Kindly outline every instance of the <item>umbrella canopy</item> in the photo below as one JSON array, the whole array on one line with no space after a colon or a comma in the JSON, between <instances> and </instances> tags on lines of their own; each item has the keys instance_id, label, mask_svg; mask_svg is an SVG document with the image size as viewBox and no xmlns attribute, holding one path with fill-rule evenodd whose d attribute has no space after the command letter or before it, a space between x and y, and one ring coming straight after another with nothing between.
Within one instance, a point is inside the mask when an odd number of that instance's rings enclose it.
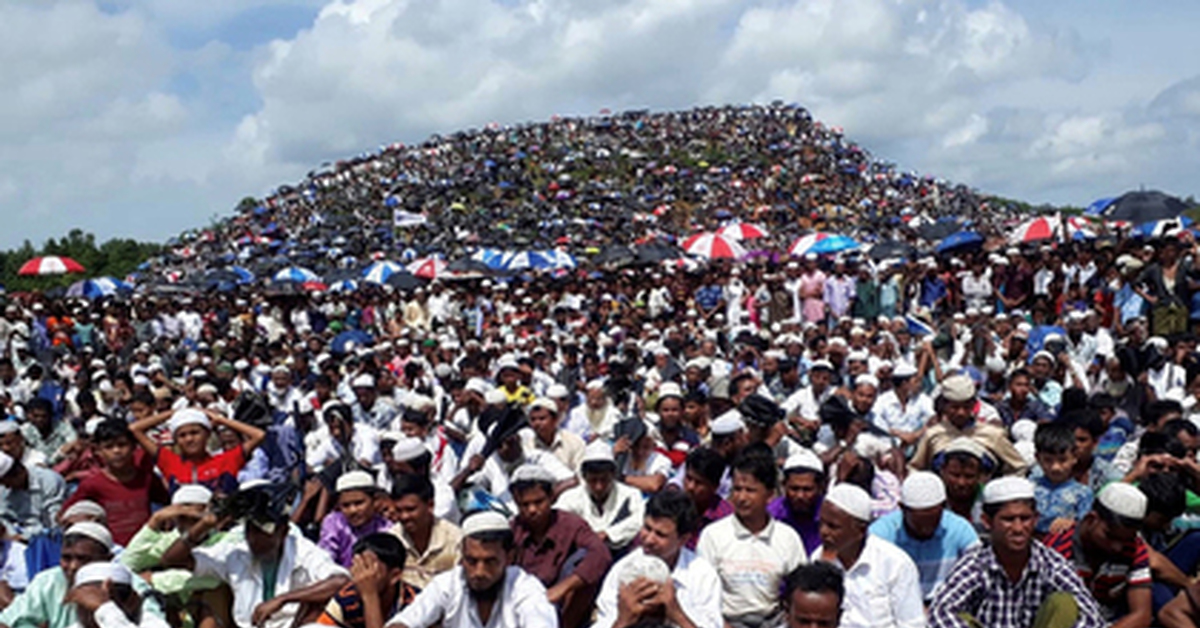
<instances>
[{"instance_id":1,"label":"umbrella canopy","mask_svg":"<svg viewBox=\"0 0 1200 628\"><path fill-rule=\"evenodd\" d=\"M84 280L73 283L67 290L66 295L70 297L80 297L88 299L96 299L113 296L120 293L133 291L133 286L112 277L99 277L92 279Z\"/></svg>"},{"instance_id":2,"label":"umbrella canopy","mask_svg":"<svg viewBox=\"0 0 1200 628\"><path fill-rule=\"evenodd\" d=\"M379 285L384 285L392 275L399 272L406 272L405 267L396 262L386 260L373 263L365 268L362 274L362 279L367 283Z\"/></svg>"},{"instance_id":3,"label":"umbrella canopy","mask_svg":"<svg viewBox=\"0 0 1200 628\"><path fill-rule=\"evenodd\" d=\"M912 257L916 254L916 250L913 246L901 241L895 240L888 240L875 245L869 250L868 255L872 260L879 261L887 259L904 259Z\"/></svg>"},{"instance_id":4,"label":"umbrella canopy","mask_svg":"<svg viewBox=\"0 0 1200 628\"><path fill-rule=\"evenodd\" d=\"M802 256L810 253L815 254L831 254L858 248L860 244L848 236L823 232L816 232L798 238L789 248L789 254L795 256Z\"/></svg>"},{"instance_id":5,"label":"umbrella canopy","mask_svg":"<svg viewBox=\"0 0 1200 628\"><path fill-rule=\"evenodd\" d=\"M633 263L637 258L637 253L631 248L627 246L618 244L608 246L602 250L595 256L591 260L594 265L601 266L620 266Z\"/></svg>"},{"instance_id":6,"label":"umbrella canopy","mask_svg":"<svg viewBox=\"0 0 1200 628\"><path fill-rule=\"evenodd\" d=\"M18 271L18 275L25 276L42 276L84 272L84 268L77 262L69 257L53 256L35 257L22 265Z\"/></svg>"},{"instance_id":7,"label":"umbrella canopy","mask_svg":"<svg viewBox=\"0 0 1200 628\"><path fill-rule=\"evenodd\" d=\"M1140 224L1133 229L1132 234L1148 238L1163 237L1169 236L1177 234L1192 225L1193 221L1189 218L1185 216L1180 216L1176 218L1152 221Z\"/></svg>"},{"instance_id":8,"label":"umbrella canopy","mask_svg":"<svg viewBox=\"0 0 1200 628\"><path fill-rule=\"evenodd\" d=\"M470 259L483 263L491 270L499 270L503 268L504 263L506 256L506 252L496 249L484 248L486 249L480 249L471 254Z\"/></svg>"},{"instance_id":9,"label":"umbrella canopy","mask_svg":"<svg viewBox=\"0 0 1200 628\"><path fill-rule=\"evenodd\" d=\"M448 273L447 268L447 264L444 260L437 257L429 257L416 260L407 266L407 270L417 277L427 279L432 279L444 276Z\"/></svg>"},{"instance_id":10,"label":"umbrella canopy","mask_svg":"<svg viewBox=\"0 0 1200 628\"><path fill-rule=\"evenodd\" d=\"M272 277L272 281L282 283L300 283L319 282L321 279L319 275L309 269L297 266L288 266L276 272Z\"/></svg>"},{"instance_id":11,"label":"umbrella canopy","mask_svg":"<svg viewBox=\"0 0 1200 628\"><path fill-rule=\"evenodd\" d=\"M734 223L718 229L717 234L740 241L767 237L770 234L762 227L752 223Z\"/></svg>"},{"instance_id":12,"label":"umbrella canopy","mask_svg":"<svg viewBox=\"0 0 1200 628\"><path fill-rule=\"evenodd\" d=\"M936 222L923 224L917 228L917 232L920 237L931 242L944 239L955 233L960 229L960 225L955 222L949 221L940 221Z\"/></svg>"},{"instance_id":13,"label":"umbrella canopy","mask_svg":"<svg viewBox=\"0 0 1200 628\"><path fill-rule=\"evenodd\" d=\"M1115 220L1136 223L1142 223L1179 217L1189 207L1185 202L1178 198L1156 191L1136 191L1124 194L1113 201L1103 212L1102 216L1108 220Z\"/></svg>"},{"instance_id":14,"label":"umbrella canopy","mask_svg":"<svg viewBox=\"0 0 1200 628\"><path fill-rule=\"evenodd\" d=\"M422 281L406 270L403 270L393 273L388 277L385 284L402 291L410 291L423 285Z\"/></svg>"},{"instance_id":15,"label":"umbrella canopy","mask_svg":"<svg viewBox=\"0 0 1200 628\"><path fill-rule=\"evenodd\" d=\"M337 281L329 285L329 291L331 292L340 293L353 292L358 289L358 282L351 279L346 279Z\"/></svg>"},{"instance_id":16,"label":"umbrella canopy","mask_svg":"<svg viewBox=\"0 0 1200 628\"><path fill-rule=\"evenodd\" d=\"M494 270L482 261L469 258L462 258L450 262L446 267L446 270L451 273L463 274L468 273L487 273Z\"/></svg>"},{"instance_id":17,"label":"umbrella canopy","mask_svg":"<svg viewBox=\"0 0 1200 628\"><path fill-rule=\"evenodd\" d=\"M1084 215L1097 216L1102 215L1105 211L1116 199L1112 197L1107 197L1098 199L1090 203L1084 211Z\"/></svg>"},{"instance_id":18,"label":"umbrella canopy","mask_svg":"<svg viewBox=\"0 0 1200 628\"><path fill-rule=\"evenodd\" d=\"M980 234L970 231L962 231L957 233L952 234L943 240L936 248L937 253L943 253L951 251L960 250L981 246L985 239Z\"/></svg>"},{"instance_id":19,"label":"umbrella canopy","mask_svg":"<svg viewBox=\"0 0 1200 628\"><path fill-rule=\"evenodd\" d=\"M1041 216L1027 221L1017 226L1009 235L1008 241L1015 244L1026 243L1052 239L1061 239L1063 234L1061 221L1057 217L1049 216Z\"/></svg>"},{"instance_id":20,"label":"umbrella canopy","mask_svg":"<svg viewBox=\"0 0 1200 628\"><path fill-rule=\"evenodd\" d=\"M529 269L532 270L551 269L556 267L554 259L544 251L526 251L508 254L505 258L501 268L508 271L525 270Z\"/></svg>"},{"instance_id":21,"label":"umbrella canopy","mask_svg":"<svg viewBox=\"0 0 1200 628\"><path fill-rule=\"evenodd\" d=\"M635 247L636 259L637 263L646 264L655 264L666 261L680 259L684 257L683 253L677 246L656 240L645 244Z\"/></svg>"},{"instance_id":22,"label":"umbrella canopy","mask_svg":"<svg viewBox=\"0 0 1200 628\"><path fill-rule=\"evenodd\" d=\"M746 255L746 250L735 240L713 233L701 233L688 238L683 244L683 248L688 254L708 259L737 259Z\"/></svg>"},{"instance_id":23,"label":"umbrella canopy","mask_svg":"<svg viewBox=\"0 0 1200 628\"><path fill-rule=\"evenodd\" d=\"M343 355L351 352L358 348L369 346L373 341L373 337L368 333L364 331L353 329L354 330L345 331L334 337L330 344L330 349L334 354Z\"/></svg>"}]
</instances>

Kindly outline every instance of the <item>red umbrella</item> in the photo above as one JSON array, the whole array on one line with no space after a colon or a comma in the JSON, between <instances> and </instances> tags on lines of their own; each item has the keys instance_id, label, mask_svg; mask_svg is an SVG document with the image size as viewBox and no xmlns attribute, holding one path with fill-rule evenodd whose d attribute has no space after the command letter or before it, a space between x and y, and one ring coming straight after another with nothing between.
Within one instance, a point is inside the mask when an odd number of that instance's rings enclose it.
<instances>
[{"instance_id":1,"label":"red umbrella","mask_svg":"<svg viewBox=\"0 0 1200 628\"><path fill-rule=\"evenodd\" d=\"M77 262L69 257L51 256L32 258L18 269L18 274L22 276L35 276L58 275L70 273L82 273L85 269Z\"/></svg>"},{"instance_id":2,"label":"red umbrella","mask_svg":"<svg viewBox=\"0 0 1200 628\"><path fill-rule=\"evenodd\" d=\"M688 238L683 244L684 250L689 254L710 259L720 258L737 259L745 256L746 251L737 241L727 237L711 233L701 233Z\"/></svg>"},{"instance_id":3,"label":"red umbrella","mask_svg":"<svg viewBox=\"0 0 1200 628\"><path fill-rule=\"evenodd\" d=\"M426 279L432 279L441 277L447 274L446 265L445 261L436 257L428 257L416 260L408 265L407 269L415 276Z\"/></svg>"},{"instance_id":4,"label":"red umbrella","mask_svg":"<svg viewBox=\"0 0 1200 628\"><path fill-rule=\"evenodd\" d=\"M719 235L736 240L748 240L766 237L768 234L766 230L756 224L739 222L720 228L717 232Z\"/></svg>"}]
</instances>

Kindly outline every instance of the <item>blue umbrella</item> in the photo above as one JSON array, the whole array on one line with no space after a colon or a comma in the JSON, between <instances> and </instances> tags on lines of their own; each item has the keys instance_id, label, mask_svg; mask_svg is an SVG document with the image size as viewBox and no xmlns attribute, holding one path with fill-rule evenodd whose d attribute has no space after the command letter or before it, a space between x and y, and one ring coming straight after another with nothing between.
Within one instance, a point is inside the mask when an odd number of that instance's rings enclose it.
<instances>
[{"instance_id":1,"label":"blue umbrella","mask_svg":"<svg viewBox=\"0 0 1200 628\"><path fill-rule=\"evenodd\" d=\"M391 275L406 269L399 263L385 260L373 263L363 271L362 277L365 282L379 285L383 285Z\"/></svg>"},{"instance_id":2,"label":"blue umbrella","mask_svg":"<svg viewBox=\"0 0 1200 628\"><path fill-rule=\"evenodd\" d=\"M358 282L351 279L343 279L345 280L337 281L329 286L329 291L337 293L344 292L355 292L358 288Z\"/></svg>"},{"instance_id":3,"label":"blue umbrella","mask_svg":"<svg viewBox=\"0 0 1200 628\"><path fill-rule=\"evenodd\" d=\"M1182 231L1193 224L1193 220L1185 216L1180 216L1175 218L1151 221L1139 224L1132 230L1132 234L1136 236L1140 236L1148 238L1161 237Z\"/></svg>"},{"instance_id":4,"label":"blue umbrella","mask_svg":"<svg viewBox=\"0 0 1200 628\"><path fill-rule=\"evenodd\" d=\"M370 345L373 341L372 336L367 332L360 330L350 330L341 333L334 337L331 343L331 351L336 354L343 355L349 353L355 349Z\"/></svg>"},{"instance_id":5,"label":"blue umbrella","mask_svg":"<svg viewBox=\"0 0 1200 628\"><path fill-rule=\"evenodd\" d=\"M248 284L254 282L256 278L253 272L241 266L230 266L228 269L238 276L238 280L237 283L242 284Z\"/></svg>"},{"instance_id":6,"label":"blue umbrella","mask_svg":"<svg viewBox=\"0 0 1200 628\"><path fill-rule=\"evenodd\" d=\"M469 258L483 263L494 270L498 270L503 269L507 254L503 251L495 249L480 249L473 253Z\"/></svg>"},{"instance_id":7,"label":"blue umbrella","mask_svg":"<svg viewBox=\"0 0 1200 628\"><path fill-rule=\"evenodd\" d=\"M321 280L320 276L308 269L297 266L289 266L278 271L272 277L272 281L277 282L291 282L295 283L318 282Z\"/></svg>"},{"instance_id":8,"label":"blue umbrella","mask_svg":"<svg viewBox=\"0 0 1200 628\"><path fill-rule=\"evenodd\" d=\"M1104 212L1116 199L1115 197L1109 197L1105 198L1101 198L1094 201L1084 210L1084 215L1097 216L1102 215Z\"/></svg>"},{"instance_id":9,"label":"blue umbrella","mask_svg":"<svg viewBox=\"0 0 1200 628\"><path fill-rule=\"evenodd\" d=\"M984 238L978 233L969 231L961 231L948 236L936 247L936 251L940 253L979 246L984 242Z\"/></svg>"},{"instance_id":10,"label":"blue umbrella","mask_svg":"<svg viewBox=\"0 0 1200 628\"><path fill-rule=\"evenodd\" d=\"M564 267L564 261L560 259L556 253L551 251L528 251L511 254L505 258L502 268L509 271L522 270L538 270L558 268Z\"/></svg>"},{"instance_id":11,"label":"blue umbrella","mask_svg":"<svg viewBox=\"0 0 1200 628\"><path fill-rule=\"evenodd\" d=\"M860 246L858 242L846 235L836 234L820 240L810 247L807 252L817 254L831 254L841 252L858 248Z\"/></svg>"},{"instance_id":12,"label":"blue umbrella","mask_svg":"<svg viewBox=\"0 0 1200 628\"><path fill-rule=\"evenodd\" d=\"M67 288L67 297L80 297L88 299L96 299L113 296L119 293L133 291L133 286L112 277L100 277L92 279L78 281Z\"/></svg>"},{"instance_id":13,"label":"blue umbrella","mask_svg":"<svg viewBox=\"0 0 1200 628\"><path fill-rule=\"evenodd\" d=\"M395 196L388 196L384 201L384 206L388 208L392 208L398 206L400 203L400 199Z\"/></svg>"}]
</instances>

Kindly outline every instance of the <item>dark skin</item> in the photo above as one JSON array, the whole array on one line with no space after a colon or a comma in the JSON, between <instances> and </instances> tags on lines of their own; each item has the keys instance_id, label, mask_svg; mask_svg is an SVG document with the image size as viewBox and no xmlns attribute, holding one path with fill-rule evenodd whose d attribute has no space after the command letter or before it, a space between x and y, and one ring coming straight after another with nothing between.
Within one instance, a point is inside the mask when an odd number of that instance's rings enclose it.
<instances>
[{"instance_id":1,"label":"dark skin","mask_svg":"<svg viewBox=\"0 0 1200 628\"><path fill-rule=\"evenodd\" d=\"M1105 521L1094 511L1087 514L1080 523L1080 535L1083 555L1093 569L1093 573L1111 556L1122 552L1137 540L1138 529ZM1125 600L1130 612L1111 625L1116 628L1148 628L1153 618L1151 587L1147 586L1127 587Z\"/></svg>"},{"instance_id":2,"label":"dark skin","mask_svg":"<svg viewBox=\"0 0 1200 628\"><path fill-rule=\"evenodd\" d=\"M514 493L512 493L518 509L518 517L531 531L535 545L540 544L548 532L553 521L553 512L551 496L544 486L536 485ZM547 596L552 604L558 604L583 588L587 583L577 575L573 574L547 589Z\"/></svg>"},{"instance_id":3,"label":"dark skin","mask_svg":"<svg viewBox=\"0 0 1200 628\"><path fill-rule=\"evenodd\" d=\"M647 615L660 614L672 625L682 628L694 628L695 624L686 614L678 603L673 579L660 583L641 578L620 587L618 594L618 614L613 628L628 628ZM661 558L673 569L677 562L680 551L687 541L688 535L680 535L676 522L669 518L646 517L639 537L643 551L647 554Z\"/></svg>"},{"instance_id":4,"label":"dark skin","mask_svg":"<svg viewBox=\"0 0 1200 628\"><path fill-rule=\"evenodd\" d=\"M432 500L426 501L421 500L418 496L409 494L394 500L392 509L396 520L400 523L416 550L423 554L428 548L435 519L433 513L434 504Z\"/></svg>"},{"instance_id":5,"label":"dark skin","mask_svg":"<svg viewBox=\"0 0 1200 628\"><path fill-rule=\"evenodd\" d=\"M1012 583L1018 582L1030 559L1034 528L1037 518L1036 510L1032 501L1014 501L1003 504L994 515L990 515L985 511L982 516L983 525L991 532L992 546L997 560Z\"/></svg>"},{"instance_id":6,"label":"dark skin","mask_svg":"<svg viewBox=\"0 0 1200 628\"><path fill-rule=\"evenodd\" d=\"M835 558L848 569L856 563L865 544L867 523L853 517L832 503L826 502L822 507L819 516L820 525L819 530L821 538L824 558L832 562Z\"/></svg>"},{"instance_id":7,"label":"dark skin","mask_svg":"<svg viewBox=\"0 0 1200 628\"><path fill-rule=\"evenodd\" d=\"M957 459L950 459L944 464L939 473L947 490L947 503L953 512L969 519L971 510L974 506L975 496L982 477L981 464L976 460L965 461Z\"/></svg>"},{"instance_id":8,"label":"dark skin","mask_svg":"<svg viewBox=\"0 0 1200 628\"><path fill-rule=\"evenodd\" d=\"M823 486L818 482L816 473L805 471L795 471L787 474L784 480L783 492L790 511L794 514L806 518L811 518L816 510L816 504L823 495Z\"/></svg>"},{"instance_id":9,"label":"dark skin","mask_svg":"<svg viewBox=\"0 0 1200 628\"><path fill-rule=\"evenodd\" d=\"M360 595L363 606L364 622L367 628L383 628L385 624L385 609L392 609L396 602L396 592L403 579L403 570L398 568L388 568L371 550L354 556L350 570L352 579Z\"/></svg>"},{"instance_id":10,"label":"dark skin","mask_svg":"<svg viewBox=\"0 0 1200 628\"><path fill-rule=\"evenodd\" d=\"M841 601L835 593L828 591L809 592L797 590L793 592L789 599L785 600L785 613L788 628L835 628L840 624L841 610Z\"/></svg>"},{"instance_id":11,"label":"dark skin","mask_svg":"<svg viewBox=\"0 0 1200 628\"><path fill-rule=\"evenodd\" d=\"M206 445L211 431L196 423L179 428L174 435L180 456L185 461L195 463L203 462L208 456ZM214 426L225 427L241 435L243 450L247 457L265 440L267 432L249 425L230 420L211 410L202 410ZM148 435L148 431L167 421L173 416L174 412L163 412L134 423L129 427L134 437L147 453L153 457L158 456L159 444Z\"/></svg>"}]
</instances>

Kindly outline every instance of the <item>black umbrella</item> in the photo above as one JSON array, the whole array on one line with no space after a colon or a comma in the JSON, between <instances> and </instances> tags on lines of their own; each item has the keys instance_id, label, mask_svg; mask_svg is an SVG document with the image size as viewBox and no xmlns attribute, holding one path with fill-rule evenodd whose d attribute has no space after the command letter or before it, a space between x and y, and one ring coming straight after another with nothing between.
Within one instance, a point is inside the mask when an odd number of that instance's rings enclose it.
<instances>
[{"instance_id":1,"label":"black umbrella","mask_svg":"<svg viewBox=\"0 0 1200 628\"><path fill-rule=\"evenodd\" d=\"M394 273L386 279L385 283L390 286L402 291L410 291L422 286L423 282L417 277L406 271L399 271Z\"/></svg>"},{"instance_id":2,"label":"black umbrella","mask_svg":"<svg viewBox=\"0 0 1200 628\"><path fill-rule=\"evenodd\" d=\"M469 258L461 258L450 262L446 266L447 271L454 273L490 273L494 270L481 261Z\"/></svg>"},{"instance_id":3,"label":"black umbrella","mask_svg":"<svg viewBox=\"0 0 1200 628\"><path fill-rule=\"evenodd\" d=\"M917 228L917 232L922 239L929 241L939 241L959 231L960 225L954 221L940 221L923 225Z\"/></svg>"},{"instance_id":4,"label":"black umbrella","mask_svg":"<svg viewBox=\"0 0 1200 628\"><path fill-rule=\"evenodd\" d=\"M683 253L679 248L672 245L657 241L636 247L637 262L645 264L656 264L665 261L679 259L683 258Z\"/></svg>"},{"instance_id":5,"label":"black umbrella","mask_svg":"<svg viewBox=\"0 0 1200 628\"><path fill-rule=\"evenodd\" d=\"M913 257L916 253L915 247L902 241L896 240L886 240L875 245L869 250L868 255L872 260L879 261L887 259L905 259Z\"/></svg>"},{"instance_id":6,"label":"black umbrella","mask_svg":"<svg viewBox=\"0 0 1200 628\"><path fill-rule=\"evenodd\" d=\"M1134 191L1125 194L1113 201L1105 211L1103 215L1106 219L1140 223L1176 218L1190 208L1185 202L1178 198L1156 191Z\"/></svg>"},{"instance_id":7,"label":"black umbrella","mask_svg":"<svg viewBox=\"0 0 1200 628\"><path fill-rule=\"evenodd\" d=\"M611 245L601 250L592 260L593 264L600 266L619 266L629 264L635 261L637 256L634 250L625 245Z\"/></svg>"}]
</instances>

